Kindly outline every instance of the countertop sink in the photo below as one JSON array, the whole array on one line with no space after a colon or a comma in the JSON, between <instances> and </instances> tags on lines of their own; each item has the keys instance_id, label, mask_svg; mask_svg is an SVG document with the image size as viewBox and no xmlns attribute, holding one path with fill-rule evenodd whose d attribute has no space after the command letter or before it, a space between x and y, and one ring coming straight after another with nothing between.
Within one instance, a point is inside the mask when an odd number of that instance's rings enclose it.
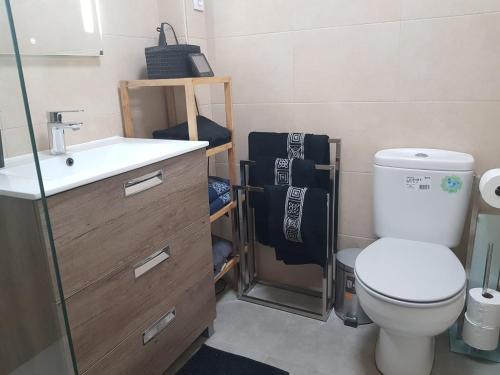
<instances>
[{"instance_id":1,"label":"countertop sink","mask_svg":"<svg viewBox=\"0 0 500 375\"><path fill-rule=\"evenodd\" d=\"M46 197L122 173L208 146L208 142L202 141L183 141L113 137L68 147L66 154L54 156L47 151L39 152L39 158ZM0 195L35 200L41 197L33 156L30 154L6 159L6 167L0 170Z\"/></svg>"}]
</instances>

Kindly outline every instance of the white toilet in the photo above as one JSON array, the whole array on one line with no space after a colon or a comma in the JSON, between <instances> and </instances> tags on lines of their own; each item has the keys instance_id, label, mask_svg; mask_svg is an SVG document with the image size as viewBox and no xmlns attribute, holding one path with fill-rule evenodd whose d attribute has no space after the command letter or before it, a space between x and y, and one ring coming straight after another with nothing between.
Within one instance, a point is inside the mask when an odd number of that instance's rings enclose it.
<instances>
[{"instance_id":1,"label":"white toilet","mask_svg":"<svg viewBox=\"0 0 500 375\"><path fill-rule=\"evenodd\" d=\"M431 149L406 149L380 150L374 157L374 213L375 231L379 239L362 251L355 264L356 290L362 307L366 313L380 328L375 357L378 369L385 375L428 375L431 371L434 358L434 337L449 328L458 317L464 305L466 292L466 278L463 266L450 249L459 243L467 213L473 178L474 157L463 153Z\"/></svg>"}]
</instances>

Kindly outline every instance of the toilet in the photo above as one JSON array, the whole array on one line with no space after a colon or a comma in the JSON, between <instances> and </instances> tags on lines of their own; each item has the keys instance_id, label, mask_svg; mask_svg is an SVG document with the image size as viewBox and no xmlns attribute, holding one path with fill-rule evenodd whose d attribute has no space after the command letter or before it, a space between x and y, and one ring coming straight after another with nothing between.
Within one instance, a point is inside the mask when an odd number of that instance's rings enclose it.
<instances>
[{"instance_id":1,"label":"toilet","mask_svg":"<svg viewBox=\"0 0 500 375\"><path fill-rule=\"evenodd\" d=\"M374 216L375 232L379 239L360 252L355 264L356 291L363 310L380 328L375 353L377 367L384 375L430 375L434 359L434 337L443 332L455 322L464 306L466 293L466 276L463 266L451 249L460 243L472 188L474 159L471 155L446 150L405 148L383 150L376 153L374 160Z\"/></svg>"}]
</instances>

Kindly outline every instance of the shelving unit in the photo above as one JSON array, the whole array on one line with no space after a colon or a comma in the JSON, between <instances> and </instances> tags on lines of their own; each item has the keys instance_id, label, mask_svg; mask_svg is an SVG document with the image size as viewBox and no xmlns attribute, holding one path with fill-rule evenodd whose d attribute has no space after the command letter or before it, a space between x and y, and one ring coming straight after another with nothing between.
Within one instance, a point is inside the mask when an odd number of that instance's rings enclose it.
<instances>
[{"instance_id":1,"label":"shelving unit","mask_svg":"<svg viewBox=\"0 0 500 375\"><path fill-rule=\"evenodd\" d=\"M120 92L123 122L124 136L133 138L135 134L129 94L129 90L133 89L153 87L164 87L167 116L169 124L177 124L177 117L173 87L184 87L187 116L189 139L193 141L198 141L197 122L197 113L195 97L195 86L199 85L220 84L224 85L225 108L226 118L226 127L233 134L232 89L232 84L231 77L204 77L169 79L139 80L120 81ZM234 233L235 223L235 213L236 203L234 200L209 217L211 224L227 214L231 217L233 232L233 254L223 270L214 277L214 283L239 264L239 256L236 251L236 245ZM231 137L231 142L206 150L207 157L212 157L220 153L227 152L228 158L228 174L231 185L236 185L234 134Z\"/></svg>"}]
</instances>

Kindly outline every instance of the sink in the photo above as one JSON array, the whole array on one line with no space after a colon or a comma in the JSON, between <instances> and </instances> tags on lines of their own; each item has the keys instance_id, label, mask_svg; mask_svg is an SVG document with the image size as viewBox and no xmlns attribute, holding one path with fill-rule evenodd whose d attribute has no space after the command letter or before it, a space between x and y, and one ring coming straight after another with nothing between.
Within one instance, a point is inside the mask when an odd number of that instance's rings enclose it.
<instances>
[{"instance_id":1,"label":"sink","mask_svg":"<svg viewBox=\"0 0 500 375\"><path fill-rule=\"evenodd\" d=\"M115 137L99 140L68 147L65 155L52 155L47 151L39 153L40 164L46 196L52 195L109 177L151 164L208 146L208 142L196 141L159 140ZM24 155L6 160L6 167L0 170L0 195L4 195L28 199L37 199L41 198L34 161L32 155Z\"/></svg>"}]
</instances>

